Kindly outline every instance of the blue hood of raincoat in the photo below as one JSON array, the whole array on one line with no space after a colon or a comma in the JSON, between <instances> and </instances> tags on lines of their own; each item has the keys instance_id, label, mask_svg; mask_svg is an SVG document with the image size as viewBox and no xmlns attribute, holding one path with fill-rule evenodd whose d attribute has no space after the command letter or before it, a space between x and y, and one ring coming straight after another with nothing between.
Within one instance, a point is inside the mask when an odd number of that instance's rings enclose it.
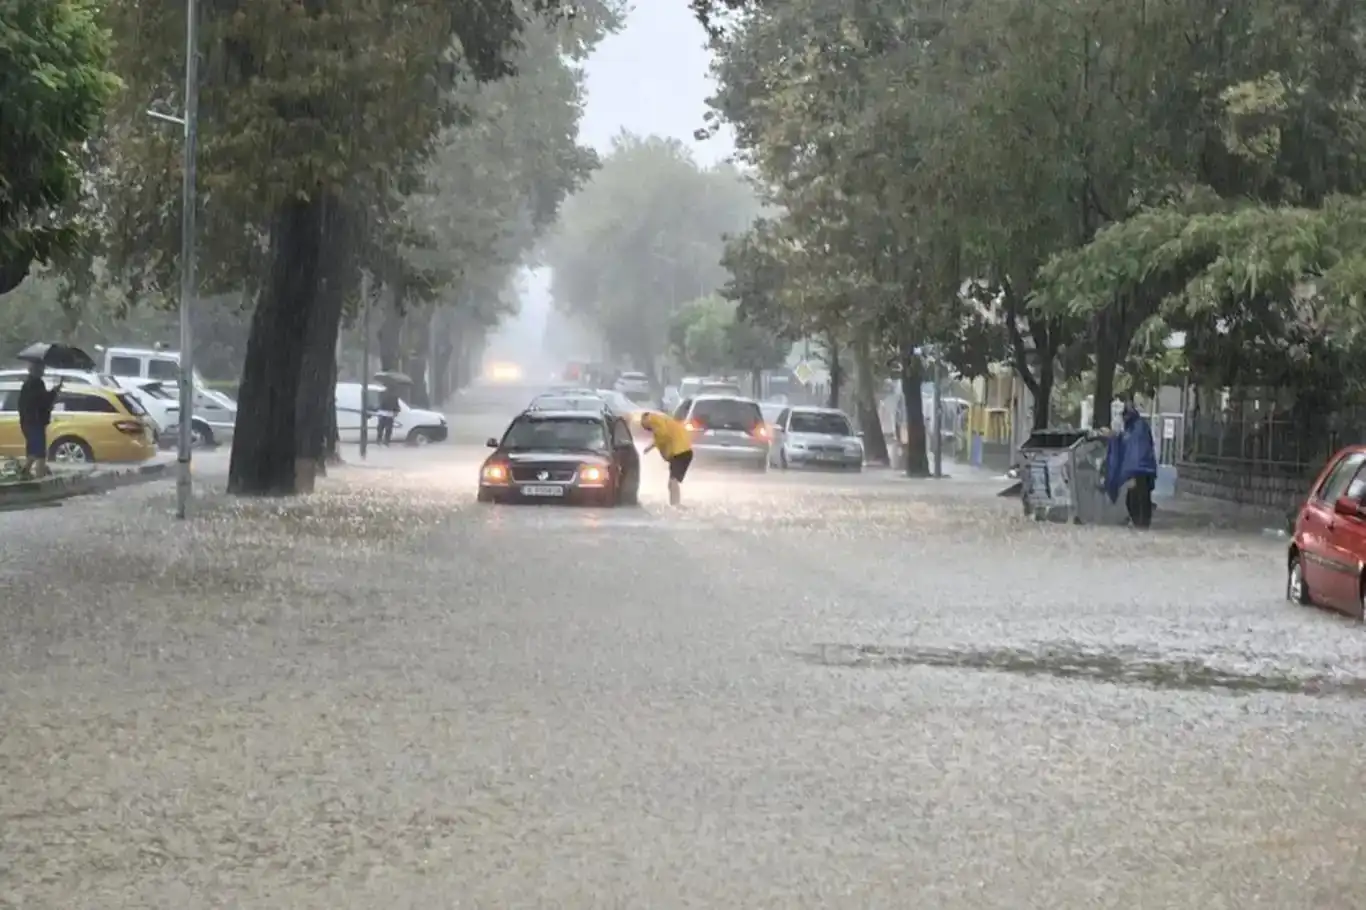
<instances>
[{"instance_id":1,"label":"blue hood of raincoat","mask_svg":"<svg viewBox=\"0 0 1366 910\"><path fill-rule=\"evenodd\" d=\"M1157 461L1153 437L1149 423L1131 405L1125 407L1123 414L1124 430L1109 439L1106 461L1106 491L1112 502L1117 500L1120 491L1129 480L1139 476L1157 476Z\"/></svg>"}]
</instances>

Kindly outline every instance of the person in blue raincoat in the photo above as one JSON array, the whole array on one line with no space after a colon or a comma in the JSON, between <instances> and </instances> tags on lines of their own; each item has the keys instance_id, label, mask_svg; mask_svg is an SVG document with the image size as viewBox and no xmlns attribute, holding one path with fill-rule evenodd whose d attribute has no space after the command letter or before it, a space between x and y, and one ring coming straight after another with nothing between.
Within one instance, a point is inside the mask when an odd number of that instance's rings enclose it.
<instances>
[{"instance_id":1,"label":"person in blue raincoat","mask_svg":"<svg viewBox=\"0 0 1366 910\"><path fill-rule=\"evenodd\" d=\"M1150 528L1153 511L1153 493L1157 472L1157 460L1151 427L1132 404L1125 404L1122 417L1123 430L1111 437L1108 445L1106 463L1106 490L1112 502L1117 501L1120 490L1126 490L1126 507L1134 528L1145 529Z\"/></svg>"}]
</instances>

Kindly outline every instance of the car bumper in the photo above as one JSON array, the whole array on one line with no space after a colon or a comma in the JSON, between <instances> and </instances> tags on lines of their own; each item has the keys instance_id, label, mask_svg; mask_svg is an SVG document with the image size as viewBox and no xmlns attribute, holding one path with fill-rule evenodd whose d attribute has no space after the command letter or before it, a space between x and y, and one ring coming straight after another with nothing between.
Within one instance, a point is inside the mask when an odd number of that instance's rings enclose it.
<instances>
[{"instance_id":1,"label":"car bumper","mask_svg":"<svg viewBox=\"0 0 1366 910\"><path fill-rule=\"evenodd\" d=\"M499 503L512 503L546 505L570 505L601 504L610 494L610 488L603 486L594 487L571 484L528 484L515 483L508 485L480 484L481 497ZM527 492L526 487L551 486L563 488L563 495L532 495Z\"/></svg>"},{"instance_id":2,"label":"car bumper","mask_svg":"<svg viewBox=\"0 0 1366 910\"><path fill-rule=\"evenodd\" d=\"M422 430L429 438L433 442L443 442L447 440L449 435L449 427L446 425L438 425L436 426L427 426L416 428Z\"/></svg>"},{"instance_id":3,"label":"car bumper","mask_svg":"<svg viewBox=\"0 0 1366 910\"><path fill-rule=\"evenodd\" d=\"M715 467L728 467L762 469L768 465L769 449L746 446L732 446L693 444L694 464Z\"/></svg>"},{"instance_id":4,"label":"car bumper","mask_svg":"<svg viewBox=\"0 0 1366 910\"><path fill-rule=\"evenodd\" d=\"M787 449L784 453L789 466L811 468L840 469L851 469L863 467L864 457L862 453L855 454L843 453L836 454Z\"/></svg>"}]
</instances>

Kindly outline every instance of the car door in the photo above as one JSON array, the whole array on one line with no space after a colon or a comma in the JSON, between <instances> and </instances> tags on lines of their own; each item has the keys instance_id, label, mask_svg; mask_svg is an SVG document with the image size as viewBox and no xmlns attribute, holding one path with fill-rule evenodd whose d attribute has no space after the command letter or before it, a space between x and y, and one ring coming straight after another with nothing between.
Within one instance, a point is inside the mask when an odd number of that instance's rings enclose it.
<instances>
[{"instance_id":1,"label":"car door","mask_svg":"<svg viewBox=\"0 0 1366 910\"><path fill-rule=\"evenodd\" d=\"M636 448L630 428L626 421L618 417L612 420L612 434L614 453L621 479L621 489L631 489L638 481L640 468L639 453Z\"/></svg>"},{"instance_id":2,"label":"car door","mask_svg":"<svg viewBox=\"0 0 1366 910\"><path fill-rule=\"evenodd\" d=\"M680 420L686 420L693 403L691 398L684 398L677 406L673 414L674 418Z\"/></svg>"},{"instance_id":3,"label":"car door","mask_svg":"<svg viewBox=\"0 0 1366 910\"><path fill-rule=\"evenodd\" d=\"M0 388L0 457L11 457L18 458L24 456L24 442L18 414L18 406L19 388L11 386L6 388Z\"/></svg>"},{"instance_id":4,"label":"car door","mask_svg":"<svg viewBox=\"0 0 1366 910\"><path fill-rule=\"evenodd\" d=\"M1329 530L1330 562L1339 569L1334 587L1324 599L1332 598L1331 605L1354 614L1361 612L1363 607L1362 574L1366 561L1366 518L1361 515L1335 515ZM1341 496L1355 503L1358 508L1366 509L1366 463L1357 469Z\"/></svg>"},{"instance_id":5,"label":"car door","mask_svg":"<svg viewBox=\"0 0 1366 910\"><path fill-rule=\"evenodd\" d=\"M770 449L770 463L777 465L778 454L781 449L786 434L791 412L789 407L780 412L774 422L772 443Z\"/></svg>"},{"instance_id":6,"label":"car door","mask_svg":"<svg viewBox=\"0 0 1366 910\"><path fill-rule=\"evenodd\" d=\"M1357 601L1357 567L1344 563L1333 535L1341 518L1335 514L1334 503L1347 489L1366 461L1366 453L1348 452L1328 471L1319 487L1309 497L1301 514L1297 535L1303 556L1303 567L1305 583L1316 598L1327 604L1342 608L1345 597Z\"/></svg>"}]
</instances>

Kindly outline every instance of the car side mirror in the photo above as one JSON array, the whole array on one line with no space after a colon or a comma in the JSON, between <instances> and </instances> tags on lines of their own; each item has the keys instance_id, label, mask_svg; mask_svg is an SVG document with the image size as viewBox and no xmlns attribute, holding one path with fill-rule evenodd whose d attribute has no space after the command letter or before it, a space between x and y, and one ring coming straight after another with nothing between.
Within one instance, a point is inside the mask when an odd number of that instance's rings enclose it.
<instances>
[{"instance_id":1,"label":"car side mirror","mask_svg":"<svg viewBox=\"0 0 1366 910\"><path fill-rule=\"evenodd\" d=\"M862 440L865 436L865 432L863 431L859 431L857 435Z\"/></svg>"},{"instance_id":2,"label":"car side mirror","mask_svg":"<svg viewBox=\"0 0 1366 910\"><path fill-rule=\"evenodd\" d=\"M491 448L498 448L499 443L497 439L491 437L486 440L486 447Z\"/></svg>"},{"instance_id":3,"label":"car side mirror","mask_svg":"<svg viewBox=\"0 0 1366 910\"><path fill-rule=\"evenodd\" d=\"M1355 500L1344 496L1338 498L1334 504L1334 512L1338 515L1356 518L1361 517L1362 511L1361 505Z\"/></svg>"}]
</instances>

